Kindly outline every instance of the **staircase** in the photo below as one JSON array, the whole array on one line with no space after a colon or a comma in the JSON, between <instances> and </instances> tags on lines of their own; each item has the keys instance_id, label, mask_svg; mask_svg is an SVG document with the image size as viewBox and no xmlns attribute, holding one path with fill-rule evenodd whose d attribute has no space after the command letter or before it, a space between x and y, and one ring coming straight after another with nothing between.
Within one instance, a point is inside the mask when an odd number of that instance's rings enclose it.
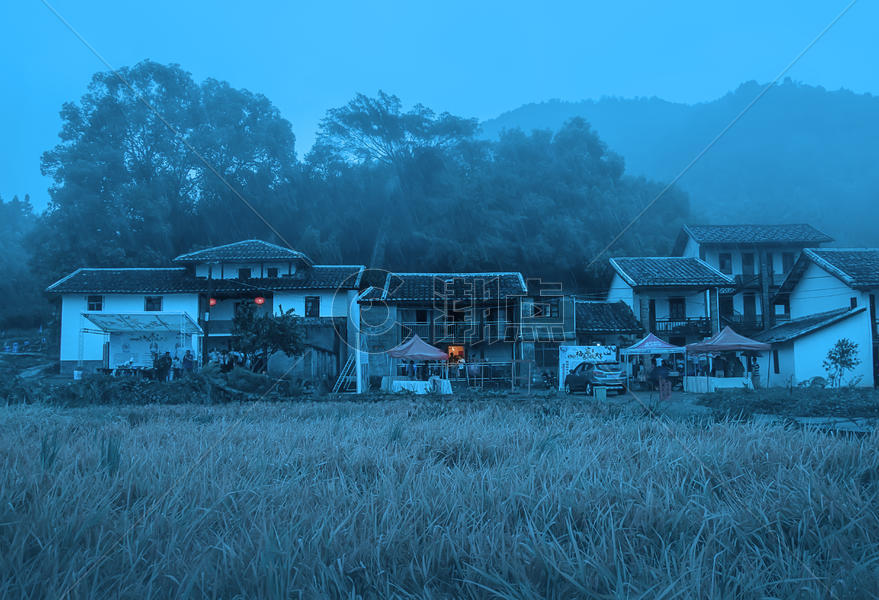
<instances>
[{"instance_id":1,"label":"staircase","mask_svg":"<svg viewBox=\"0 0 879 600\"><path fill-rule=\"evenodd\" d=\"M356 377L356 372L355 357L353 352L348 358L344 366L341 371L339 376L333 387L332 393L356 393L357 386Z\"/></svg>"}]
</instances>

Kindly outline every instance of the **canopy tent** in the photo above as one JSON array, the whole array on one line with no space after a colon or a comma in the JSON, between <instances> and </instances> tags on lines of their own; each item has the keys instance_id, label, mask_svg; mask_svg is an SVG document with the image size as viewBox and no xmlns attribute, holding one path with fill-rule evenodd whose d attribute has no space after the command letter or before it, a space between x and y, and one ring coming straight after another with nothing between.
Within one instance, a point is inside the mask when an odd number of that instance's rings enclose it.
<instances>
[{"instance_id":1,"label":"canopy tent","mask_svg":"<svg viewBox=\"0 0 879 600\"><path fill-rule=\"evenodd\" d=\"M149 333L154 332L170 332L182 334L194 334L199 335L203 334L201 327L186 313L133 312L135 313L83 313L84 317L104 333L137 332Z\"/></svg>"},{"instance_id":2,"label":"canopy tent","mask_svg":"<svg viewBox=\"0 0 879 600\"><path fill-rule=\"evenodd\" d=\"M683 347L674 345L663 341L652 333L648 333L648 335L628 348L621 350L621 355L645 355L675 353L682 353L686 350Z\"/></svg>"},{"instance_id":3,"label":"canopy tent","mask_svg":"<svg viewBox=\"0 0 879 600\"><path fill-rule=\"evenodd\" d=\"M80 361L82 359L85 335L97 333L104 336L104 368L109 368L122 366L148 367L152 365L157 354L168 352L179 358L179 353L191 350L198 356L203 330L187 312L146 312L110 313L100 312L82 313L83 318L91 323L95 327L80 329L79 352Z\"/></svg>"},{"instance_id":4,"label":"canopy tent","mask_svg":"<svg viewBox=\"0 0 879 600\"><path fill-rule=\"evenodd\" d=\"M660 354L681 354L685 353L685 348L671 344L659 338L651 332L648 335L631 346L620 351L620 354L626 357L626 368L627 388L629 385L630 372L629 361L629 356L638 356Z\"/></svg>"},{"instance_id":5,"label":"canopy tent","mask_svg":"<svg viewBox=\"0 0 879 600\"><path fill-rule=\"evenodd\" d=\"M727 325L723 330L706 341L689 344L685 347L688 353L697 354L712 354L726 352L756 352L767 351L771 349L771 345L750 339L737 333Z\"/></svg>"},{"instance_id":6,"label":"canopy tent","mask_svg":"<svg viewBox=\"0 0 879 600\"><path fill-rule=\"evenodd\" d=\"M707 355L709 361L704 380L705 390L701 389L701 378L695 377L685 377L685 390L699 392L703 391L708 392L714 391L719 387L738 387L742 385L753 387L751 378L749 361L746 361L744 378L738 377L711 377L713 362L711 357L719 354L731 352L759 352L771 350L771 345L753 340L737 333L727 325L722 331L703 342L688 344L686 350L688 354Z\"/></svg>"},{"instance_id":7,"label":"canopy tent","mask_svg":"<svg viewBox=\"0 0 879 600\"><path fill-rule=\"evenodd\" d=\"M448 360L449 355L441 350L423 341L417 334L413 334L410 338L392 349L388 350L388 355L393 358L422 361L443 361Z\"/></svg>"}]
</instances>

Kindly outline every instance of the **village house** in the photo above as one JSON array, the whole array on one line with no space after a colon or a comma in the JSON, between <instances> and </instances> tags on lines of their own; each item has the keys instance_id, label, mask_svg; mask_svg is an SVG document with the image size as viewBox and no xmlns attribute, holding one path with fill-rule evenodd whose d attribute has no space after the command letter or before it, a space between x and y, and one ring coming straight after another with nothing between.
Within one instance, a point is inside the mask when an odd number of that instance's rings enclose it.
<instances>
[{"instance_id":1,"label":"village house","mask_svg":"<svg viewBox=\"0 0 879 600\"><path fill-rule=\"evenodd\" d=\"M720 289L733 286L733 279L701 259L694 257L617 257L609 260L614 272L607 296L607 302L621 302L628 306L645 330L653 333L665 341L679 346L704 339L719 331L718 295Z\"/></svg>"},{"instance_id":2,"label":"village house","mask_svg":"<svg viewBox=\"0 0 879 600\"><path fill-rule=\"evenodd\" d=\"M746 225L685 225L679 234L672 252L674 256L699 258L724 274L734 279L734 285L720 288L718 302L721 327L728 325L741 334L750 335L790 318L790 308L781 297L777 304L772 301L785 277L789 274L803 250L833 241L829 236L806 224Z\"/></svg>"},{"instance_id":3,"label":"village house","mask_svg":"<svg viewBox=\"0 0 879 600\"><path fill-rule=\"evenodd\" d=\"M476 361L508 365L522 356L519 335L523 300L528 292L522 274L515 272L494 273L389 273L382 287L372 287L364 291L359 301L361 308L360 345L362 360L369 363L364 375L372 378L403 374L401 365L386 355L387 351L416 334L426 342L449 354L453 363L459 358L471 363Z\"/></svg>"},{"instance_id":4,"label":"village house","mask_svg":"<svg viewBox=\"0 0 879 600\"><path fill-rule=\"evenodd\" d=\"M847 375L845 383L852 382L864 387L874 386L879 362L879 325L876 312L876 298L879 293L879 248L848 249L818 248L804 250L777 291L774 301L790 307L790 320L779 324L756 336L758 340L772 344L773 350L761 362L761 382L765 385L787 386L806 382L816 377L828 377L823 363L828 351L839 339L846 338L857 344L859 365Z\"/></svg>"},{"instance_id":5,"label":"village house","mask_svg":"<svg viewBox=\"0 0 879 600\"><path fill-rule=\"evenodd\" d=\"M201 361L214 349L234 349L233 322L236 306L250 301L261 311L278 313L291 308L304 319L309 351L300 366L309 375L335 376L348 356L348 348L353 347L359 312L356 299L364 266L316 265L303 253L259 240L247 240L183 254L174 259L178 267L140 268L80 268L50 286L46 291L61 298L61 344L60 357L62 371L108 369L124 364L140 367L151 367L154 354L167 352L179 358L188 349Z\"/></svg>"}]
</instances>

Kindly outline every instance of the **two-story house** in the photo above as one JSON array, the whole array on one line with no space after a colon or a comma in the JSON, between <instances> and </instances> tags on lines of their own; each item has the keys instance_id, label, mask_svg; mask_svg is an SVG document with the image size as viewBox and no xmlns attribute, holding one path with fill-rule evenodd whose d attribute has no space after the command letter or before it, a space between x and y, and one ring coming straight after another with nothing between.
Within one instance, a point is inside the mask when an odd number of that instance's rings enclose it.
<instances>
[{"instance_id":1,"label":"two-story house","mask_svg":"<svg viewBox=\"0 0 879 600\"><path fill-rule=\"evenodd\" d=\"M775 322L790 319L790 308L781 298L777 304L771 302L781 283L793 267L803 250L833 241L830 237L807 224L782 224L778 225L685 225L675 243L672 255L700 258L724 274L734 278L734 285L722 288L718 300L721 324L732 326L737 332L748 335L772 326Z\"/></svg>"},{"instance_id":2,"label":"two-story house","mask_svg":"<svg viewBox=\"0 0 879 600\"><path fill-rule=\"evenodd\" d=\"M522 274L514 272L493 273L389 273L381 287L373 287L365 291L360 298L360 347L363 357L368 363L368 375L374 378L389 375L400 365L394 365L386 352L415 334L428 343L448 353L453 361L462 358L467 362L481 361L499 363L510 363L521 356L520 325L523 298L527 297L527 288Z\"/></svg>"},{"instance_id":3,"label":"two-story house","mask_svg":"<svg viewBox=\"0 0 879 600\"><path fill-rule=\"evenodd\" d=\"M628 305L646 330L675 345L681 345L701 340L719 331L718 290L734 285L732 278L697 257L617 257L609 260L614 272L607 296L608 302L622 302Z\"/></svg>"},{"instance_id":4,"label":"two-story house","mask_svg":"<svg viewBox=\"0 0 879 600\"><path fill-rule=\"evenodd\" d=\"M858 344L859 365L845 377L857 381L860 386L873 386L879 363L879 326L877 322L876 299L879 294L879 248L849 249L805 249L776 294L776 302L783 302L790 306L790 321L778 324L755 338L772 344L773 349L761 366L761 381L767 385L793 385L817 377L826 377L827 373L823 363L828 351L839 339L846 338Z\"/></svg>"},{"instance_id":5,"label":"two-story house","mask_svg":"<svg viewBox=\"0 0 879 600\"><path fill-rule=\"evenodd\" d=\"M212 349L234 349L233 322L236 306L244 302L254 303L258 310L278 312L291 308L305 319L307 342L314 351L332 355L336 369L347 356L359 315L356 299L363 267L316 265L303 253L259 240L247 240L185 254L173 259L179 267L141 268L80 268L50 286L47 291L61 299L61 367L63 372L81 369L111 368L129 362L137 366L151 366L153 354L167 352L179 357L188 349L201 359Z\"/></svg>"}]
</instances>

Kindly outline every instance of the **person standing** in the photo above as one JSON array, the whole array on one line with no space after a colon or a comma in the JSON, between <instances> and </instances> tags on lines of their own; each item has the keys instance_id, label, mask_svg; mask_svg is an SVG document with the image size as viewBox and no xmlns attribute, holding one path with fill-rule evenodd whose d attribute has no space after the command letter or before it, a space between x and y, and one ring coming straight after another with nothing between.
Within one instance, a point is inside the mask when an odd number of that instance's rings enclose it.
<instances>
[{"instance_id":1,"label":"person standing","mask_svg":"<svg viewBox=\"0 0 879 600\"><path fill-rule=\"evenodd\" d=\"M172 357L170 356L170 352L167 351L157 359L157 379L160 381L168 381L173 361Z\"/></svg>"},{"instance_id":2,"label":"person standing","mask_svg":"<svg viewBox=\"0 0 879 600\"><path fill-rule=\"evenodd\" d=\"M191 350L186 350L186 351L181 362L182 368L184 374L191 374L194 370L195 363L193 354Z\"/></svg>"}]
</instances>

